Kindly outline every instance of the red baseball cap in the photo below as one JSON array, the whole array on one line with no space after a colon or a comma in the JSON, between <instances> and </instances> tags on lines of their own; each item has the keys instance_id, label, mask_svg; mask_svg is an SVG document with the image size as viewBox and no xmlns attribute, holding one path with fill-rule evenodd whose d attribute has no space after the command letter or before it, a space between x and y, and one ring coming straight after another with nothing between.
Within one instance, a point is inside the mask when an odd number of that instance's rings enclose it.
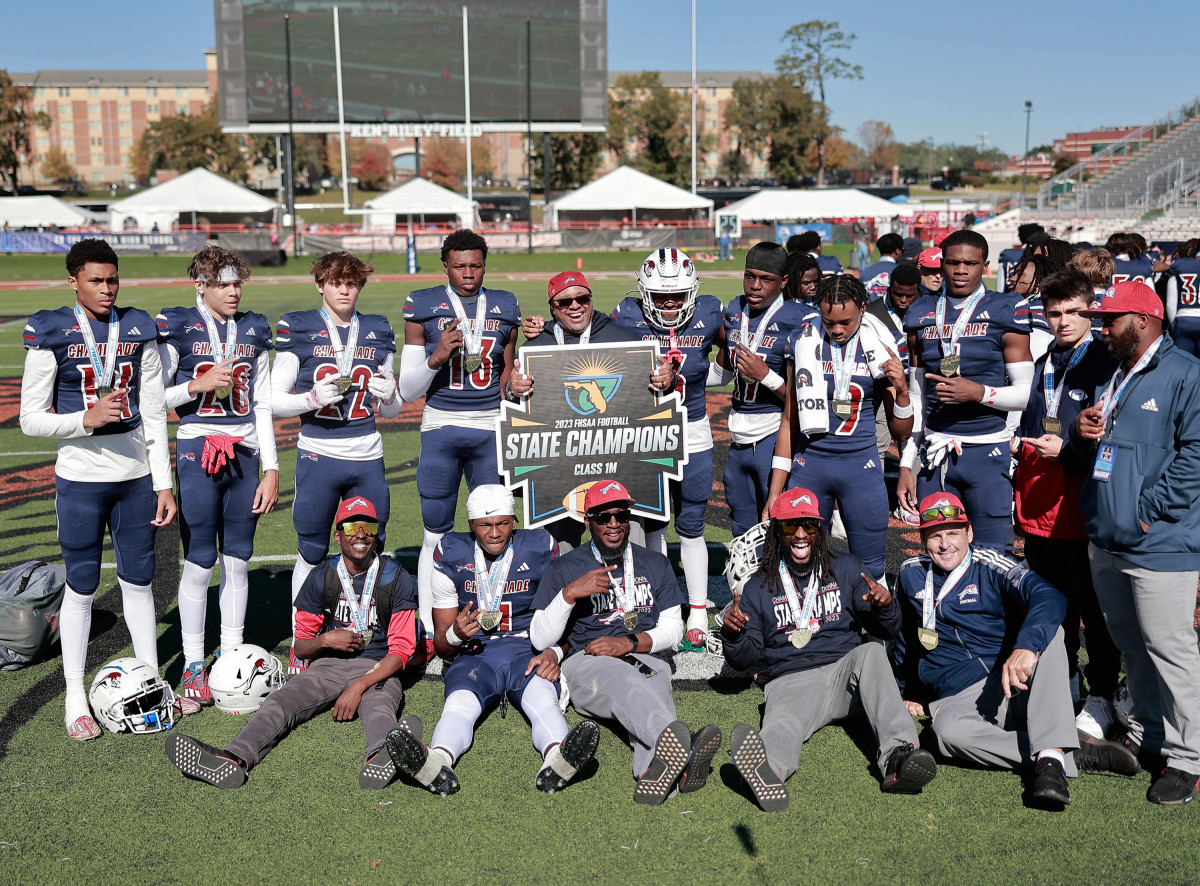
<instances>
[{"instance_id":1,"label":"red baseball cap","mask_svg":"<svg viewBox=\"0 0 1200 886\"><path fill-rule=\"evenodd\" d=\"M357 496L343 501L336 514L335 523L340 523L355 517L359 517L378 522L378 516L374 505L368 499Z\"/></svg>"},{"instance_id":2,"label":"red baseball cap","mask_svg":"<svg viewBox=\"0 0 1200 886\"><path fill-rule=\"evenodd\" d=\"M920 529L957 524L968 524L969 520L960 499L952 493L942 492L936 492L925 497L921 502L918 511L920 518ZM946 514L942 509L957 508L958 513L952 516ZM926 514L932 511L936 512L933 516L927 519Z\"/></svg>"},{"instance_id":3,"label":"red baseball cap","mask_svg":"<svg viewBox=\"0 0 1200 886\"><path fill-rule=\"evenodd\" d=\"M631 504L635 501L624 485L615 480L601 480L593 484L587 491L584 502L585 513L589 513L600 508L617 504Z\"/></svg>"},{"instance_id":4,"label":"red baseball cap","mask_svg":"<svg viewBox=\"0 0 1200 886\"><path fill-rule=\"evenodd\" d=\"M1163 303L1154 290L1139 280L1118 283L1108 288L1098 307L1079 312L1084 317L1125 314L1145 314L1160 319L1164 318L1164 308Z\"/></svg>"},{"instance_id":5,"label":"red baseball cap","mask_svg":"<svg viewBox=\"0 0 1200 886\"><path fill-rule=\"evenodd\" d=\"M802 488L793 488L785 491L776 498L770 510L770 516L775 519L786 520L809 518L821 519L816 495L809 490Z\"/></svg>"},{"instance_id":6,"label":"red baseball cap","mask_svg":"<svg viewBox=\"0 0 1200 886\"><path fill-rule=\"evenodd\" d=\"M591 292L590 286L582 271L564 271L551 278L548 284L548 294L549 300L553 300L564 290L573 286L581 286Z\"/></svg>"},{"instance_id":7,"label":"red baseball cap","mask_svg":"<svg viewBox=\"0 0 1200 886\"><path fill-rule=\"evenodd\" d=\"M919 253L917 260L918 267L925 268L941 268L942 263L943 253L940 247L930 247Z\"/></svg>"}]
</instances>

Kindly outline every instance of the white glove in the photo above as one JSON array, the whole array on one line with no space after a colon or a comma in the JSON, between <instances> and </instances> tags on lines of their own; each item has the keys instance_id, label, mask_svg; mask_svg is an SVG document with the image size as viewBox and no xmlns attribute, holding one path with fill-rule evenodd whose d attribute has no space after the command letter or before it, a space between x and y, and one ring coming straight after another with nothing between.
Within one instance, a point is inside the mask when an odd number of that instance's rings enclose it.
<instances>
[{"instance_id":1,"label":"white glove","mask_svg":"<svg viewBox=\"0 0 1200 886\"><path fill-rule=\"evenodd\" d=\"M368 392L382 403L391 403L395 398L398 392L396 380L394 376L379 374L370 376L367 385Z\"/></svg>"},{"instance_id":2,"label":"white glove","mask_svg":"<svg viewBox=\"0 0 1200 886\"><path fill-rule=\"evenodd\" d=\"M328 376L322 380L316 383L306 396L306 405L311 409L328 406L340 402L345 396L339 393L333 376Z\"/></svg>"}]
</instances>

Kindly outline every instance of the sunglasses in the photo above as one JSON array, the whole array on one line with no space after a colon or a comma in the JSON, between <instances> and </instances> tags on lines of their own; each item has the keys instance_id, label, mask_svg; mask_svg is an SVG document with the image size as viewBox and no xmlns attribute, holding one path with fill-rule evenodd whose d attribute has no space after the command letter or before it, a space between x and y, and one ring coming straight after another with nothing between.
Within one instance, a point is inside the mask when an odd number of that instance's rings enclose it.
<instances>
[{"instance_id":1,"label":"sunglasses","mask_svg":"<svg viewBox=\"0 0 1200 886\"><path fill-rule=\"evenodd\" d=\"M927 509L920 514L921 520L927 522L939 522L946 519L955 519L965 514L964 509L957 506L949 505L940 506Z\"/></svg>"},{"instance_id":2,"label":"sunglasses","mask_svg":"<svg viewBox=\"0 0 1200 886\"><path fill-rule=\"evenodd\" d=\"M623 509L588 514L588 519L600 525L609 525L614 518L618 524L626 524L630 521L631 515L631 510L627 508Z\"/></svg>"},{"instance_id":3,"label":"sunglasses","mask_svg":"<svg viewBox=\"0 0 1200 886\"><path fill-rule=\"evenodd\" d=\"M378 522L370 521L344 521L338 524L338 529L343 535L352 536L356 535L360 529L364 531L367 536L377 536L379 526Z\"/></svg>"},{"instance_id":4,"label":"sunglasses","mask_svg":"<svg viewBox=\"0 0 1200 886\"><path fill-rule=\"evenodd\" d=\"M817 534L821 528L821 521L814 518L800 518L798 519L790 519L780 520L780 525L784 532L788 534L794 533L799 529L803 529L806 534L811 535Z\"/></svg>"},{"instance_id":5,"label":"sunglasses","mask_svg":"<svg viewBox=\"0 0 1200 886\"><path fill-rule=\"evenodd\" d=\"M592 296L589 292L570 298L555 299L551 303L554 308L560 310L566 310L576 303L582 306L586 306L592 302Z\"/></svg>"}]
</instances>

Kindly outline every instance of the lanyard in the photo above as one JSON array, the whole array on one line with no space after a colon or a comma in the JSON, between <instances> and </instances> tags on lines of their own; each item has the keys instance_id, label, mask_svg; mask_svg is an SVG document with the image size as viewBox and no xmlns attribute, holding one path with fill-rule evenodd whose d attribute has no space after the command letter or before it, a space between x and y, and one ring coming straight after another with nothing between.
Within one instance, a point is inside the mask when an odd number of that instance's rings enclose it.
<instances>
[{"instance_id":1,"label":"lanyard","mask_svg":"<svg viewBox=\"0 0 1200 886\"><path fill-rule=\"evenodd\" d=\"M482 353L482 341L484 329L486 322L487 300L486 291L481 288L477 297L474 321L469 320L460 297L448 283L446 289L447 297L463 330L465 353L469 355L478 355Z\"/></svg>"},{"instance_id":2,"label":"lanyard","mask_svg":"<svg viewBox=\"0 0 1200 886\"><path fill-rule=\"evenodd\" d=\"M750 316L748 307L743 311L741 317L741 338L740 343L749 351L756 352L768 328L771 319L782 307L785 301L781 294L764 313L753 335L749 331ZM731 356L737 353L731 350ZM736 355L733 360L736 364Z\"/></svg>"},{"instance_id":3,"label":"lanyard","mask_svg":"<svg viewBox=\"0 0 1200 886\"><path fill-rule=\"evenodd\" d=\"M339 376L348 378L351 374L356 350L359 330L359 316L356 310L353 315L349 327L346 345L343 347L339 333L332 314L323 306L320 313L325 323L330 339L330 343L338 370Z\"/></svg>"},{"instance_id":4,"label":"lanyard","mask_svg":"<svg viewBox=\"0 0 1200 886\"><path fill-rule=\"evenodd\" d=\"M958 342L966 330L975 308L986 294L986 288L981 284L977 290L969 297L963 306L951 331L949 349L946 348L946 341L943 336L948 300L948 296L944 293L939 296L936 311L936 319L938 336L942 343L943 354L960 354L960 348Z\"/></svg>"},{"instance_id":5,"label":"lanyard","mask_svg":"<svg viewBox=\"0 0 1200 886\"><path fill-rule=\"evenodd\" d=\"M973 555L973 549L969 547L967 553L962 562L950 572L935 600L933 589L933 571L932 566L928 569L925 580L922 619L922 626L930 630L934 629L936 625L936 608L953 589L966 573L972 563Z\"/></svg>"},{"instance_id":6,"label":"lanyard","mask_svg":"<svg viewBox=\"0 0 1200 886\"><path fill-rule=\"evenodd\" d=\"M802 629L811 629L809 626L818 596L819 584L818 570L814 568L809 576L805 591L803 606L799 602L797 591L794 581L783 560L781 560L778 569L790 610L796 627Z\"/></svg>"},{"instance_id":7,"label":"lanyard","mask_svg":"<svg viewBox=\"0 0 1200 886\"><path fill-rule=\"evenodd\" d=\"M617 604L616 608L623 613L633 612L635 608L634 589L635 579L632 546L627 543L623 557L623 574L620 582L616 581L610 574L610 585L613 589ZM606 565L593 541L591 545L593 555L602 565Z\"/></svg>"},{"instance_id":8,"label":"lanyard","mask_svg":"<svg viewBox=\"0 0 1200 886\"><path fill-rule=\"evenodd\" d=\"M845 400L849 398L849 388L857 360L859 337L860 331L856 331L849 341L842 347L830 340L830 350L833 367L834 387L834 400Z\"/></svg>"},{"instance_id":9,"label":"lanyard","mask_svg":"<svg viewBox=\"0 0 1200 886\"><path fill-rule=\"evenodd\" d=\"M480 545L476 542L474 554L475 563L474 572L480 611L495 611L499 610L514 556L514 545L510 542L503 555L489 565Z\"/></svg>"},{"instance_id":10,"label":"lanyard","mask_svg":"<svg viewBox=\"0 0 1200 886\"><path fill-rule=\"evenodd\" d=\"M236 321L232 315L226 320L226 340L223 350L215 320L204 302L203 297L197 293L196 299L197 309L205 325L212 351L213 357L215 363L223 362L233 356L236 344L237 332Z\"/></svg>"},{"instance_id":11,"label":"lanyard","mask_svg":"<svg viewBox=\"0 0 1200 886\"><path fill-rule=\"evenodd\" d=\"M1111 379L1102 397L1102 421L1107 426L1121 396L1128 385L1135 375L1143 370L1157 351L1163 339L1161 335L1147 350L1127 374L1122 377L1119 371Z\"/></svg>"},{"instance_id":12,"label":"lanyard","mask_svg":"<svg viewBox=\"0 0 1200 886\"><path fill-rule=\"evenodd\" d=\"M1044 369L1043 387L1046 404L1046 415L1051 418L1057 418L1062 395L1066 384L1066 376L1083 358L1091 342L1090 336L1076 346L1064 370L1062 379L1056 386L1054 380L1055 373L1051 358L1047 359Z\"/></svg>"},{"instance_id":13,"label":"lanyard","mask_svg":"<svg viewBox=\"0 0 1200 886\"><path fill-rule=\"evenodd\" d=\"M553 331L557 344L562 345L566 344L563 328L557 321L553 327ZM587 345L590 341L590 337L592 330L590 323L582 332L579 337L579 345Z\"/></svg>"},{"instance_id":14,"label":"lanyard","mask_svg":"<svg viewBox=\"0 0 1200 886\"><path fill-rule=\"evenodd\" d=\"M353 581L345 567L343 557L338 558L336 570L342 587L343 593L349 606L352 620L359 632L365 632L368 627L368 614L373 598L376 581L380 567L381 560L377 555L366 574L363 591L361 597L356 598L353 586Z\"/></svg>"},{"instance_id":15,"label":"lanyard","mask_svg":"<svg viewBox=\"0 0 1200 886\"><path fill-rule=\"evenodd\" d=\"M101 364L97 344L90 325L90 319L81 306L77 302L73 307L95 376L97 387L111 387L116 363L119 334L119 321L115 307L110 309L108 323L109 329L104 362Z\"/></svg>"}]
</instances>

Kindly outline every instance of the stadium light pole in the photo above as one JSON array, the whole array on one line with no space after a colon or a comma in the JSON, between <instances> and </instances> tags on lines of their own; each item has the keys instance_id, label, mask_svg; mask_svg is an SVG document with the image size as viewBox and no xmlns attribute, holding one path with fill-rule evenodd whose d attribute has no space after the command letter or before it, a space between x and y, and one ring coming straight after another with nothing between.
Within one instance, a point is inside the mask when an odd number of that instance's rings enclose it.
<instances>
[{"instance_id":1,"label":"stadium light pole","mask_svg":"<svg viewBox=\"0 0 1200 886\"><path fill-rule=\"evenodd\" d=\"M1032 102L1027 100L1025 104L1026 125L1025 144L1023 159L1020 208L1024 209L1026 193L1026 183L1027 177L1030 131L1030 119L1032 111Z\"/></svg>"},{"instance_id":2,"label":"stadium light pole","mask_svg":"<svg viewBox=\"0 0 1200 886\"><path fill-rule=\"evenodd\" d=\"M293 248L293 256L299 258L299 245L295 207L294 174L293 154L294 150L294 128L293 89L290 36L290 14L284 14L285 32L285 51L288 99L287 103L288 113L288 135L285 145L286 187L286 200L287 210L291 220Z\"/></svg>"},{"instance_id":3,"label":"stadium light pole","mask_svg":"<svg viewBox=\"0 0 1200 886\"><path fill-rule=\"evenodd\" d=\"M344 102L340 33L340 23L339 6L333 6L333 13L336 78L339 120L341 170L342 174L343 209L350 208L347 146L345 125Z\"/></svg>"},{"instance_id":4,"label":"stadium light pole","mask_svg":"<svg viewBox=\"0 0 1200 886\"><path fill-rule=\"evenodd\" d=\"M697 77L696 54L696 1L692 0L691 5L691 152L691 192L694 197L697 193L697 135L696 130L697 108Z\"/></svg>"},{"instance_id":5,"label":"stadium light pole","mask_svg":"<svg viewBox=\"0 0 1200 886\"><path fill-rule=\"evenodd\" d=\"M462 8L462 22L463 44L465 121L466 172L467 178L467 198L470 202L473 198L473 177L472 154L470 78L468 24L468 9L465 4Z\"/></svg>"},{"instance_id":6,"label":"stadium light pole","mask_svg":"<svg viewBox=\"0 0 1200 886\"><path fill-rule=\"evenodd\" d=\"M533 191L532 158L533 149L532 138L532 88L531 65L531 18L526 18L526 80L527 102L527 142L526 146L527 178L527 253L532 255L533 251L532 240L532 195Z\"/></svg>"}]
</instances>

